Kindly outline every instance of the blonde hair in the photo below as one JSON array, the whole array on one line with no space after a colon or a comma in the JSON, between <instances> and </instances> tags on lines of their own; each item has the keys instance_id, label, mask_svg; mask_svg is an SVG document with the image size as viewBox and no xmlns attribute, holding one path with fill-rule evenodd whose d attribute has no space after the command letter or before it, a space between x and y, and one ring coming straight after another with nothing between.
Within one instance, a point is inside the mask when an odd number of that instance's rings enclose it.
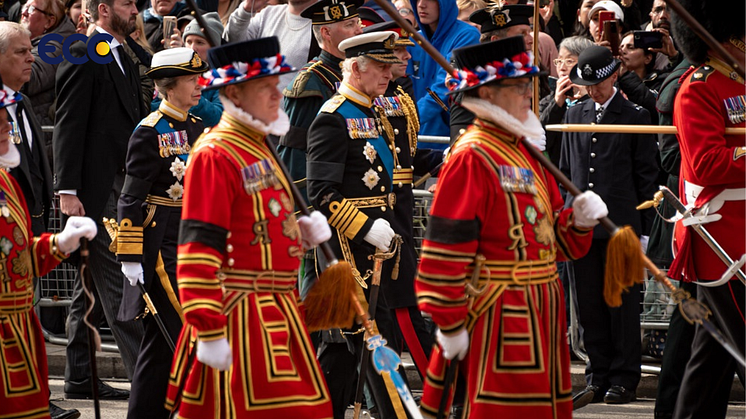
<instances>
[{"instance_id":1,"label":"blonde hair","mask_svg":"<svg viewBox=\"0 0 746 419\"><path fill-rule=\"evenodd\" d=\"M136 16L136 28L135 32L139 33L137 37L132 36L133 40L139 45L145 49L150 55L154 54L153 50L146 38L145 35L144 23L143 18L141 13Z\"/></svg>"},{"instance_id":2,"label":"blonde hair","mask_svg":"<svg viewBox=\"0 0 746 419\"><path fill-rule=\"evenodd\" d=\"M228 8L223 16L220 16L221 23L225 27L228 25L229 19L231 15L237 8L241 4L241 0L227 0L229 3ZM218 9L220 8L218 5Z\"/></svg>"},{"instance_id":3,"label":"blonde hair","mask_svg":"<svg viewBox=\"0 0 746 419\"><path fill-rule=\"evenodd\" d=\"M488 3L483 0L457 0L456 2L458 10L473 8L474 11L484 9L488 7Z\"/></svg>"}]
</instances>

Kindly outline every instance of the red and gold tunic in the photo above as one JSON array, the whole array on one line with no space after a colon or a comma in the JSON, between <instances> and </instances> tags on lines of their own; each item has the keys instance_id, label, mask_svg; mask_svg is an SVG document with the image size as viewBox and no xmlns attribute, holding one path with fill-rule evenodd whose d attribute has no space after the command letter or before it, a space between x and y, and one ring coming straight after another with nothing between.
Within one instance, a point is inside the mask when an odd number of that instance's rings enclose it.
<instances>
[{"instance_id":1,"label":"red and gold tunic","mask_svg":"<svg viewBox=\"0 0 746 419\"><path fill-rule=\"evenodd\" d=\"M284 417L332 418L330 398L298 306L295 287L300 257L303 253L298 226L294 214L295 204L286 179L265 144L263 135L225 112L219 124L198 140L188 164L178 251L177 280L186 323L178 342L169 382L166 408L179 410L178 418L193 419L267 418L276 419ZM232 365L228 371L221 372L199 362L194 355L196 338L205 341L227 338L232 348Z\"/></svg>"},{"instance_id":2,"label":"red and gold tunic","mask_svg":"<svg viewBox=\"0 0 746 419\"><path fill-rule=\"evenodd\" d=\"M572 410L570 371L563 292L557 277L555 260L575 259L585 254L590 246L592 237L590 230L574 228L572 210L562 210L563 202L553 177L531 158L522 142L513 135L488 121L476 119L474 124L456 143L442 170L431 209L416 285L420 309L431 314L434 321L445 335L453 335L465 327L470 333L469 351L460 366L467 378L467 395L464 418L570 418ZM426 417L435 417L439 405L445 368L440 348L436 347L432 354L424 388L422 410ZM478 294L472 301L469 293Z\"/></svg>"},{"instance_id":3,"label":"red and gold tunic","mask_svg":"<svg viewBox=\"0 0 746 419\"><path fill-rule=\"evenodd\" d=\"M13 178L4 170L0 170L0 262L0 338L2 342L0 349L0 418L49 418L48 401L49 396L47 360L41 326L33 308L33 278L44 275L57 265L66 257L55 248L56 236L48 233L33 238L31 231L31 221L21 189Z\"/></svg>"},{"instance_id":4,"label":"red and gold tunic","mask_svg":"<svg viewBox=\"0 0 746 419\"><path fill-rule=\"evenodd\" d=\"M699 213L720 214L723 219L703 225L733 260L738 260L746 251L746 244L744 240L746 203L746 151L743 135L725 135L725 127L746 127L746 98L743 79L736 76L734 71L721 61L711 58L707 63L694 70L689 71L682 76L683 81L675 102L674 113L674 123L677 127L681 153L681 165L680 188L682 201L696 208L708 207ZM682 228L679 221L676 227L676 239L677 253L669 273L673 279L684 279L688 281L718 279L728 268L690 227Z\"/></svg>"}]
</instances>

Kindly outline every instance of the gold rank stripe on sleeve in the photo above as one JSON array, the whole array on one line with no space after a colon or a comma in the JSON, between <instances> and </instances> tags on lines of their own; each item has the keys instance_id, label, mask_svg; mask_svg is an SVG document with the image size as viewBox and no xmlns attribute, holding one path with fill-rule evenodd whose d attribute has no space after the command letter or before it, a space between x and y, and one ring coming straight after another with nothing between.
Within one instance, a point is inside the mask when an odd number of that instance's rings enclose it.
<instances>
[{"instance_id":1,"label":"gold rank stripe on sleeve","mask_svg":"<svg viewBox=\"0 0 746 419\"><path fill-rule=\"evenodd\" d=\"M341 202L335 201L329 204L329 210L332 214L329 220L329 224L350 239L354 239L369 217L360 211L351 203L343 198Z\"/></svg>"},{"instance_id":2,"label":"gold rank stripe on sleeve","mask_svg":"<svg viewBox=\"0 0 746 419\"><path fill-rule=\"evenodd\" d=\"M449 262L464 263L470 263L474 261L476 254L474 253L460 252L426 244L423 245L421 257L429 259Z\"/></svg>"},{"instance_id":3,"label":"gold rank stripe on sleeve","mask_svg":"<svg viewBox=\"0 0 746 419\"><path fill-rule=\"evenodd\" d=\"M119 230L117 236L117 254L124 255L142 255L143 251L143 226L133 226L132 221L128 218L123 218L119 226Z\"/></svg>"},{"instance_id":4,"label":"gold rank stripe on sleeve","mask_svg":"<svg viewBox=\"0 0 746 419\"><path fill-rule=\"evenodd\" d=\"M213 289L220 286L220 280L216 278L210 278L188 277L180 276L178 282L180 289L190 288L188 289Z\"/></svg>"},{"instance_id":5,"label":"gold rank stripe on sleeve","mask_svg":"<svg viewBox=\"0 0 746 419\"><path fill-rule=\"evenodd\" d=\"M179 252L177 258L178 264L183 265L205 265L213 267L217 269L221 267L223 261L218 257L208 253L183 253Z\"/></svg>"}]
</instances>

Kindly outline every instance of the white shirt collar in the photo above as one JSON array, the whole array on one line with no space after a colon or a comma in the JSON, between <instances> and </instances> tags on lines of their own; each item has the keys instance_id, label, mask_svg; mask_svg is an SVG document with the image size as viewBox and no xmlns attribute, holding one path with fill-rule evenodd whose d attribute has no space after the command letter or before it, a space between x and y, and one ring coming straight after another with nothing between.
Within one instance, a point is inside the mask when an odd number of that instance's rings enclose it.
<instances>
[{"instance_id":1,"label":"white shirt collar","mask_svg":"<svg viewBox=\"0 0 746 419\"><path fill-rule=\"evenodd\" d=\"M616 87L613 87L613 93L608 100L604 103L603 104L595 103L595 109L598 110L602 105L604 109L604 110L608 108L609 103L612 101L616 94L617 94L618 90Z\"/></svg>"}]
</instances>

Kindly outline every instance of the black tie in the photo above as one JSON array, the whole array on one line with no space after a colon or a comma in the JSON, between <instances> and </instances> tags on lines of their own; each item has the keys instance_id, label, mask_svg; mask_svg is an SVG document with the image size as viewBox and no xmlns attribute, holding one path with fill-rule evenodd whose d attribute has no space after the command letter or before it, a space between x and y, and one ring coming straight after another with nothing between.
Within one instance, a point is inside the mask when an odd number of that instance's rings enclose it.
<instances>
[{"instance_id":1,"label":"black tie","mask_svg":"<svg viewBox=\"0 0 746 419\"><path fill-rule=\"evenodd\" d=\"M596 109L596 123L600 123L604 111L604 107L602 106L601 106Z\"/></svg>"},{"instance_id":2,"label":"black tie","mask_svg":"<svg viewBox=\"0 0 746 419\"><path fill-rule=\"evenodd\" d=\"M23 116L23 102L17 102L16 113L16 119L17 127L23 141L30 150L30 146L25 128L25 124Z\"/></svg>"},{"instance_id":3,"label":"black tie","mask_svg":"<svg viewBox=\"0 0 746 419\"><path fill-rule=\"evenodd\" d=\"M120 43L115 49L117 52L119 59L120 64L121 62L121 68L123 73L127 78L127 70L128 70L126 61L125 60L125 52L122 45Z\"/></svg>"}]
</instances>

